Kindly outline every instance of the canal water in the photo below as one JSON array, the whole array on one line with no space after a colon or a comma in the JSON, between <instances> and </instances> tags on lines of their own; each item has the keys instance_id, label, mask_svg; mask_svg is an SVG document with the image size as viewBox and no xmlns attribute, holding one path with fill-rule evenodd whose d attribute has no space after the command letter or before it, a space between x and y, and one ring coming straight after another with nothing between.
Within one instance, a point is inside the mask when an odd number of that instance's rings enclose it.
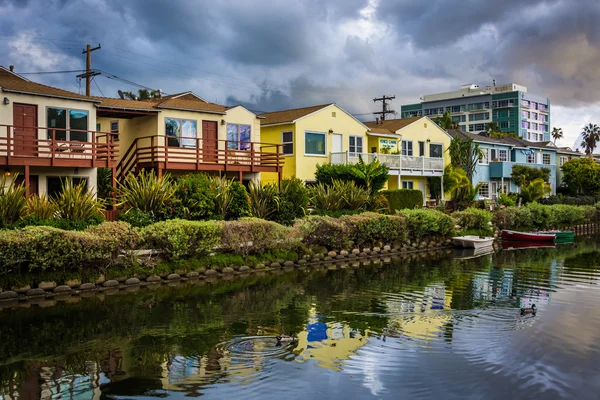
<instances>
[{"instance_id":1,"label":"canal water","mask_svg":"<svg viewBox=\"0 0 600 400\"><path fill-rule=\"evenodd\" d=\"M23 399L133 399L201 397L209 399L512 399L600 399L600 289L600 256L596 241L587 239L572 245L549 248L503 250L497 254L472 257L468 254L437 253L430 257L414 256L383 264L334 270L312 269L191 284L59 303L49 308L35 307L0 310L0 399ZM293 331L298 341L278 343L274 336ZM520 316L519 307L537 304L538 314Z\"/></svg>"}]
</instances>

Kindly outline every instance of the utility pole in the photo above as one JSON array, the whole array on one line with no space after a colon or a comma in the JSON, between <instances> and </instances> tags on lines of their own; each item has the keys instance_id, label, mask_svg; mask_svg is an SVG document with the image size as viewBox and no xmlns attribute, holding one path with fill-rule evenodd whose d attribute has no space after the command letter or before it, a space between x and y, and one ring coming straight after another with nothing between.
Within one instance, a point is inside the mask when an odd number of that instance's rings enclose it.
<instances>
[{"instance_id":1,"label":"utility pole","mask_svg":"<svg viewBox=\"0 0 600 400\"><path fill-rule=\"evenodd\" d=\"M97 47L92 48L90 44L87 44L86 49L82 51L82 54L86 54L86 72L83 74L77 75L78 78L86 78L86 96L91 96L91 78L94 76L100 75L100 72L96 71L92 71L91 66L91 54L93 51L101 49L101 45L99 43Z\"/></svg>"},{"instance_id":2,"label":"utility pole","mask_svg":"<svg viewBox=\"0 0 600 400\"><path fill-rule=\"evenodd\" d=\"M389 110L388 107L389 103L386 101L395 99L395 95L393 96L387 96L385 95L379 98L374 98L373 101L376 102L381 101L382 103L382 111L372 113L376 115L380 115L380 117L381 121L385 121L386 114L392 114L396 112L393 110Z\"/></svg>"}]
</instances>

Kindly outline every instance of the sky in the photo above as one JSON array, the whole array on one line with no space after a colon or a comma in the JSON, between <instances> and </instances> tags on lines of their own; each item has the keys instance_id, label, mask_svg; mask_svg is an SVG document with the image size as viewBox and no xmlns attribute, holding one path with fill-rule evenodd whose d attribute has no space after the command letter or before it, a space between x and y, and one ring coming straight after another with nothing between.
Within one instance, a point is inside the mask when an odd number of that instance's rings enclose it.
<instances>
[{"instance_id":1,"label":"sky","mask_svg":"<svg viewBox=\"0 0 600 400\"><path fill-rule=\"evenodd\" d=\"M69 71L85 68L85 58L82 51L86 44L103 46L92 54L92 68L167 93L175 93L189 90L210 101L228 105L242 104L255 111L262 112L334 102L363 120L374 119L370 114L380 108L372 99L384 95L396 95L391 108L399 112L402 104L418 102L420 95L456 90L463 84L517 83L528 87L529 92L550 97L552 104L551 126L563 128L566 137L558 144L574 147L582 126L600 122L600 1L596 0L463 0L430 0L425 3L412 0L210 0L135 0L119 1L97 0L0 0L0 65L15 65L15 72ZM95 78L91 94L117 97L118 89L135 91L139 88L104 74ZM78 92L84 89L73 73L28 75L29 79Z\"/></svg>"}]
</instances>

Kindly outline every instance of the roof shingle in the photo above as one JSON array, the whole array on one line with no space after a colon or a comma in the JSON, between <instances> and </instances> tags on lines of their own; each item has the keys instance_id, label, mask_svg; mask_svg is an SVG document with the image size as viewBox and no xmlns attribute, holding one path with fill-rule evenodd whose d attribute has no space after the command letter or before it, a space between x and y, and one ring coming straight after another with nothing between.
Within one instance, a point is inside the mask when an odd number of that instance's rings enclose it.
<instances>
[{"instance_id":1,"label":"roof shingle","mask_svg":"<svg viewBox=\"0 0 600 400\"><path fill-rule=\"evenodd\" d=\"M328 103L330 104L325 104L307 107L285 110L266 113L258 115L261 119L261 125L282 124L287 123L291 123L298 119L325 108L330 106L334 103Z\"/></svg>"},{"instance_id":2,"label":"roof shingle","mask_svg":"<svg viewBox=\"0 0 600 400\"><path fill-rule=\"evenodd\" d=\"M363 122L372 132L377 133L395 133L399 130L425 117L413 117L409 118L395 119L390 120L380 121L375 121Z\"/></svg>"}]
</instances>

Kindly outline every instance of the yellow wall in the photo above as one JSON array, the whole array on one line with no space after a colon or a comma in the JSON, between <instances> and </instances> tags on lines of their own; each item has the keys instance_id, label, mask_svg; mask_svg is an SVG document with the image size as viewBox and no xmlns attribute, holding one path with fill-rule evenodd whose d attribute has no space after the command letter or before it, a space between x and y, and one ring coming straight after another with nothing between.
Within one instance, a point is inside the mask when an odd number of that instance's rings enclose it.
<instances>
[{"instance_id":1,"label":"yellow wall","mask_svg":"<svg viewBox=\"0 0 600 400\"><path fill-rule=\"evenodd\" d=\"M281 125L261 127L261 141L265 143L282 144L282 133L285 131L292 131L294 139L295 137L295 124L288 124L286 125ZM283 167L283 178L290 178L296 176L296 143L294 143L294 153L283 157L284 162ZM265 183L276 183L278 179L278 173L261 173L261 181Z\"/></svg>"}]
</instances>

